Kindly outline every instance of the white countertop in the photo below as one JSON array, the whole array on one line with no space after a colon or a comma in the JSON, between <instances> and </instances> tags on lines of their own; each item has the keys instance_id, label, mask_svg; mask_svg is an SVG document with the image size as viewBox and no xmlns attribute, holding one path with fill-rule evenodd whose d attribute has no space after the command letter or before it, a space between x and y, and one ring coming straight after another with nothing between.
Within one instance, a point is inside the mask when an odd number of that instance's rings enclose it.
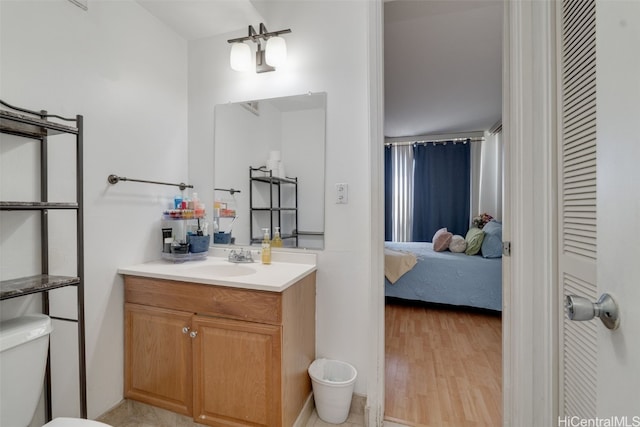
<instances>
[{"instance_id":1,"label":"white countertop","mask_svg":"<svg viewBox=\"0 0 640 427\"><path fill-rule=\"evenodd\" d=\"M117 273L121 274L213 285L277 292L281 292L307 275L316 270L316 255L312 253L284 252L273 252L271 265L262 265L259 256L256 262L236 264L228 262L224 249L212 249L206 259L181 263L160 260L119 268Z\"/></svg>"}]
</instances>

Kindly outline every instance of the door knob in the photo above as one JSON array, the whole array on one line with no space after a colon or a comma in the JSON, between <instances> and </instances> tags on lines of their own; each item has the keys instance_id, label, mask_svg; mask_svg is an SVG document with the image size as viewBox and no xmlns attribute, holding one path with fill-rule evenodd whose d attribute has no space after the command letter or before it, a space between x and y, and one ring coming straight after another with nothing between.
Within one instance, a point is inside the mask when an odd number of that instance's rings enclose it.
<instances>
[{"instance_id":1,"label":"door knob","mask_svg":"<svg viewBox=\"0 0 640 427\"><path fill-rule=\"evenodd\" d=\"M599 317L605 326L609 329L616 330L619 326L619 316L618 307L616 303L610 295L605 293L601 296L597 302L593 303L586 298L574 295L568 295L565 300L565 306L567 315L570 320L579 321L591 320L595 317Z\"/></svg>"},{"instance_id":2,"label":"door knob","mask_svg":"<svg viewBox=\"0 0 640 427\"><path fill-rule=\"evenodd\" d=\"M191 331L189 334L189 335L191 338L195 338L197 336L198 332L196 331Z\"/></svg>"},{"instance_id":3,"label":"door knob","mask_svg":"<svg viewBox=\"0 0 640 427\"><path fill-rule=\"evenodd\" d=\"M182 333L184 334L188 334L190 330L190 328L186 326L182 328Z\"/></svg>"}]
</instances>

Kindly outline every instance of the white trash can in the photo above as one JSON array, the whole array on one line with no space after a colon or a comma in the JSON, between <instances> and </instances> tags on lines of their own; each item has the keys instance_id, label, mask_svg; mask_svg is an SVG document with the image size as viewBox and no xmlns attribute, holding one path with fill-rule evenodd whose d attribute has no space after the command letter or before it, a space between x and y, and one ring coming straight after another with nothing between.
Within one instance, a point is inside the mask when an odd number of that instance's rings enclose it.
<instances>
[{"instance_id":1,"label":"white trash can","mask_svg":"<svg viewBox=\"0 0 640 427\"><path fill-rule=\"evenodd\" d=\"M342 424L347 418L349 413L354 386L357 375L356 369L348 363L336 360L326 359L317 359L308 367L308 372L311 378L316 409L319 417L326 422L336 424Z\"/></svg>"}]
</instances>

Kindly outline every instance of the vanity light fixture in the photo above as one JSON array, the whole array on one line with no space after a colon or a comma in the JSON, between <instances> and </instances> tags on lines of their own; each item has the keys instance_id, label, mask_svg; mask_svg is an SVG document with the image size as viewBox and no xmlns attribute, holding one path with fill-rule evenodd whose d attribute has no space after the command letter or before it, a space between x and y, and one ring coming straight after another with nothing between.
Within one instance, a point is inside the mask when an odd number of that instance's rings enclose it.
<instances>
[{"instance_id":1,"label":"vanity light fixture","mask_svg":"<svg viewBox=\"0 0 640 427\"><path fill-rule=\"evenodd\" d=\"M247 41L251 41L257 44L256 57L256 72L259 73L274 71L275 67L283 65L286 61L286 57L287 53L285 40L280 36L281 34L292 33L290 29L268 32L264 24L260 22L258 34L251 24L248 28L248 36L228 40L228 43L232 44L230 59L230 64L231 68L237 71L247 71L251 65L251 51L249 46L243 42ZM262 44L263 40L265 43L264 49Z\"/></svg>"}]
</instances>

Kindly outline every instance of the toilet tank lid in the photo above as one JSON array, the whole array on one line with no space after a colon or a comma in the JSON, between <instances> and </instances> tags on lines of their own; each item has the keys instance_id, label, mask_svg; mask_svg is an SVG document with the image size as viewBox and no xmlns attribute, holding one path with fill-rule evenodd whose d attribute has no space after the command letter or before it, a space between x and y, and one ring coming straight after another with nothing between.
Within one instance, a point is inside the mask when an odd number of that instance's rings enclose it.
<instances>
[{"instance_id":1,"label":"toilet tank lid","mask_svg":"<svg viewBox=\"0 0 640 427\"><path fill-rule=\"evenodd\" d=\"M31 314L0 322L0 353L14 347L36 339L46 335L50 334L52 330L51 321L49 317L43 314Z\"/></svg>"}]
</instances>

